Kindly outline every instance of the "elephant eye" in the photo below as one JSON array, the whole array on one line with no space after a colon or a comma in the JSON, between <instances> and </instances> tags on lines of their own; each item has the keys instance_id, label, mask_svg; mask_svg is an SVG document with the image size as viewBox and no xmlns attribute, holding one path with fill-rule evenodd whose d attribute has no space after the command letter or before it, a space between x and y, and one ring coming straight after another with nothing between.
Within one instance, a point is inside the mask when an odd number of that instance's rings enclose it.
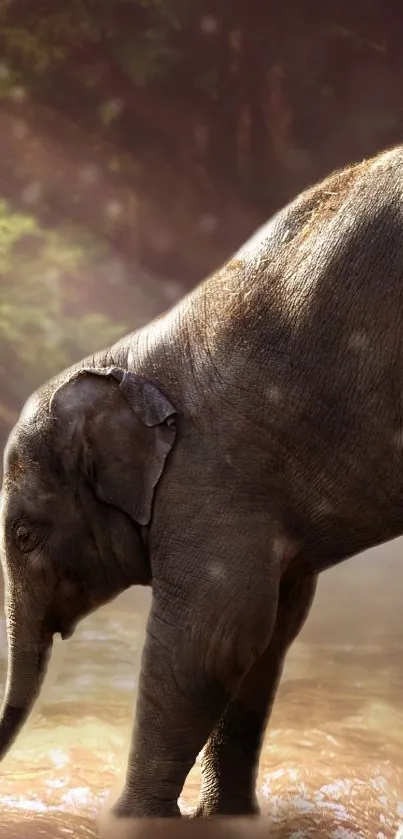
<instances>
[{"instance_id":1,"label":"elephant eye","mask_svg":"<svg viewBox=\"0 0 403 839\"><path fill-rule=\"evenodd\" d=\"M16 526L14 533L14 538L16 545L20 552L25 553L32 551L36 547L38 540L37 534L35 532L29 525L21 523Z\"/></svg>"}]
</instances>

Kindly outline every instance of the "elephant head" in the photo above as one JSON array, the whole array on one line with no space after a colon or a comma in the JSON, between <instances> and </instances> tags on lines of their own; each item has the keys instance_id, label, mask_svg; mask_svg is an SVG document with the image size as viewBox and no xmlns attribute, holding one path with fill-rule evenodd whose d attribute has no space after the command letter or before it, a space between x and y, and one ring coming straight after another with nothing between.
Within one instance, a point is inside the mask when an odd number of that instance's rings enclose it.
<instances>
[{"instance_id":1,"label":"elephant head","mask_svg":"<svg viewBox=\"0 0 403 839\"><path fill-rule=\"evenodd\" d=\"M167 399L153 384L119 368L73 370L37 391L27 403L9 438L5 452L3 488L1 498L1 557L5 582L5 602L9 655L6 689L0 720L0 759L5 755L28 716L42 685L55 632L69 638L80 619L133 584L149 585L151 576L144 536L152 515L155 490L175 438L174 409Z\"/></svg>"}]
</instances>

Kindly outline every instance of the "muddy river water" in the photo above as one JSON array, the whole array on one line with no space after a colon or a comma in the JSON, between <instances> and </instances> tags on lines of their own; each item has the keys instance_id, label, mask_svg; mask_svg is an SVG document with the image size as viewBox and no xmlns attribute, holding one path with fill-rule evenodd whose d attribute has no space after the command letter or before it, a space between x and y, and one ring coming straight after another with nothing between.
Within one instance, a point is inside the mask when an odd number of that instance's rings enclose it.
<instances>
[{"instance_id":1,"label":"muddy river water","mask_svg":"<svg viewBox=\"0 0 403 839\"><path fill-rule=\"evenodd\" d=\"M259 773L258 790L263 812L270 815L274 836L298 839L392 839L403 818L403 545L400 541L371 552L323 575L314 609L301 636L290 651L271 722L267 732ZM96 835L95 818L107 794L118 789L128 747L148 600L146 592L130 592L82 623L71 640L64 643L65 653L61 661L62 641L57 645L41 699L27 727L0 768L0 839L61 839L67 837L86 839ZM197 764L188 778L181 801L183 811L191 807L197 798L200 770ZM2 619L0 623L0 691L4 683L6 667L6 644Z\"/></svg>"}]
</instances>

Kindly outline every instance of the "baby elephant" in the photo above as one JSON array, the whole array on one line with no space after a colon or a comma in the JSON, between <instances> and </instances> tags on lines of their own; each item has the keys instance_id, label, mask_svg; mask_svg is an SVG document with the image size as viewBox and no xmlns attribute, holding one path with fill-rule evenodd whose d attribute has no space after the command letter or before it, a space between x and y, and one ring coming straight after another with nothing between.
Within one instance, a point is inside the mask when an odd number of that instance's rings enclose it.
<instances>
[{"instance_id":1,"label":"baby elephant","mask_svg":"<svg viewBox=\"0 0 403 839\"><path fill-rule=\"evenodd\" d=\"M177 802L187 774L205 743L202 786L197 816L256 814L255 779L262 739L289 646L300 631L312 603L319 572L363 550L403 533L403 147L337 173L301 195L268 223L230 261L160 319L55 377L28 400L6 446L2 495L1 532L9 654L8 676L0 723L0 756L7 752L31 710L43 680L55 632L69 638L80 619L134 584L152 586L152 601L142 662L136 718L124 787L112 811L113 818L180 816Z\"/></svg>"}]
</instances>

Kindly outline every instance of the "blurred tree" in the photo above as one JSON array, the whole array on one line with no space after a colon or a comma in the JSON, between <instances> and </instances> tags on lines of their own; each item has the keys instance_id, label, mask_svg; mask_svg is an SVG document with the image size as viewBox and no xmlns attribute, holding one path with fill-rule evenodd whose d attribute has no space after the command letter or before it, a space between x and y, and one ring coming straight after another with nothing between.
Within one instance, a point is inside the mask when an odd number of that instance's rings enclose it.
<instances>
[{"instance_id":1,"label":"blurred tree","mask_svg":"<svg viewBox=\"0 0 403 839\"><path fill-rule=\"evenodd\" d=\"M0 424L6 424L32 388L71 362L76 355L86 355L100 346L100 335L106 346L124 332L124 326L111 322L104 313L95 311L81 311L79 285L78 281L83 279L83 272L91 257L88 245L79 246L60 232L42 230L31 215L13 212L3 200L0 204L0 374L2 388L0 402Z\"/></svg>"},{"instance_id":2,"label":"blurred tree","mask_svg":"<svg viewBox=\"0 0 403 839\"><path fill-rule=\"evenodd\" d=\"M3 2L0 18L3 52L37 101L41 101L74 118L89 129L108 129L109 136L131 155L142 150L147 142L157 147L159 154L178 162L184 156L204 166L208 172L237 185L248 200L266 208L274 189L279 190L284 171L295 178L312 164L310 145L318 149L312 131L319 128L321 136L327 119L336 128L339 113L349 102L352 81L378 78L377 89L366 91L364 107L368 107L368 93L374 104L371 135L389 132L392 126L387 118L390 93L397 104L402 82L394 77L392 91L380 99L385 75L392 75L399 57L392 3L386 9L380 0L355 0L354 5L341 0L327 7L315 0L291 0L286 4L276 0L268 6L260 0L223 0L218 4L205 0L75 0L68 4L54 4L53 0Z\"/></svg>"}]
</instances>

